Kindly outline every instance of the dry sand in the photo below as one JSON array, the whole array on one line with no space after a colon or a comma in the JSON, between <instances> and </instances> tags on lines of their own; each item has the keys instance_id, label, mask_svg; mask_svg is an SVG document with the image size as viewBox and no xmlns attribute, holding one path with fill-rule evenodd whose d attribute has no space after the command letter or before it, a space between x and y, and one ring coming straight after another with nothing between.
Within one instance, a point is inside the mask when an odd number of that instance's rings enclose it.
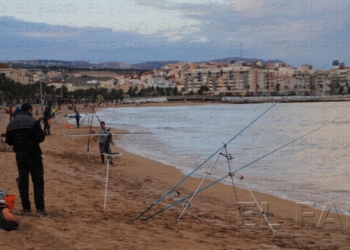
<instances>
[{"instance_id":1,"label":"dry sand","mask_svg":"<svg viewBox=\"0 0 350 250\"><path fill-rule=\"evenodd\" d=\"M20 224L17 231L8 232L0 230L0 250L15 249L115 249L350 249L350 240L347 217L339 216L344 228L339 228L340 223L336 215L330 213L329 218L333 218L339 229L335 229L330 225L316 230L321 211L303 207L303 223L301 222L302 212L301 205L269 195L255 192L258 202L268 202L269 209L265 210L268 216L276 231L274 236L262 218L257 207L245 208L245 225L242 225L236 206L236 202L232 186L218 184L199 194L177 225L175 222L182 209L181 203L147 221L134 220L139 214L156 200L168 189L180 180L183 176L177 169L127 152L121 149L113 147L113 151L123 153L122 157L114 159L114 165L110 168L107 210L103 211L103 204L106 168L100 161L97 138L93 138L91 144L91 159L87 161L87 137L63 137L66 131L64 119L57 117L51 128L53 135L47 137L41 145L45 170L45 191L46 207L53 217L24 217L20 215L21 204L18 196L16 200L14 213ZM16 183L17 171L14 152L0 152L0 188L10 194L18 194ZM190 178L177 189L182 196L195 190L201 180L194 178ZM246 190L237 189L239 201L253 202L252 198ZM2 109L0 115L0 129L4 134L9 118ZM169 196L156 206L150 212L154 212L171 203ZM89 132L87 127L76 129L73 124L70 132L83 133ZM255 211L255 215L248 215L249 211ZM308 212L312 212L314 216L308 217ZM33 192L31 191L31 199L33 202ZM250 177L246 176L248 182Z\"/></svg>"}]
</instances>

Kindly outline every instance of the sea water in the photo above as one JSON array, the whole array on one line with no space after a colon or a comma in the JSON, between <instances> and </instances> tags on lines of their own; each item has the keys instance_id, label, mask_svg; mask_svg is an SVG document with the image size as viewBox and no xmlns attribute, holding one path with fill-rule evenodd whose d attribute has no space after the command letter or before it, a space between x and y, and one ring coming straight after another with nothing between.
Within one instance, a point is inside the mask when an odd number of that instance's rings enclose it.
<instances>
[{"instance_id":1,"label":"sea water","mask_svg":"<svg viewBox=\"0 0 350 250\"><path fill-rule=\"evenodd\" d=\"M230 104L160 107L139 107L111 108L99 111L98 115L100 119L105 121L107 127L121 128L133 132L151 132L151 135L124 135L118 143L119 146L134 154L141 155L166 164L174 166L187 174L204 161L210 158L194 175L202 178L218 155L212 155L226 143L232 140L226 148L234 158L230 163L232 171L247 165L262 156L335 119L340 119L304 137L261 160L246 167L236 175L236 185L246 188L245 183L239 180L239 176L243 175L251 189L300 202L312 202L321 207L327 202L333 202L338 210L343 213L348 213L346 205L350 200L350 186L349 182L350 172L349 162L350 128L349 114L350 102L336 102L324 103L278 103L270 110L258 119L261 114L274 104L270 103L258 104L246 104L234 105ZM210 177L214 180L226 175L229 170L226 158L221 157L213 169ZM225 183L230 184L228 177Z\"/></svg>"}]
</instances>

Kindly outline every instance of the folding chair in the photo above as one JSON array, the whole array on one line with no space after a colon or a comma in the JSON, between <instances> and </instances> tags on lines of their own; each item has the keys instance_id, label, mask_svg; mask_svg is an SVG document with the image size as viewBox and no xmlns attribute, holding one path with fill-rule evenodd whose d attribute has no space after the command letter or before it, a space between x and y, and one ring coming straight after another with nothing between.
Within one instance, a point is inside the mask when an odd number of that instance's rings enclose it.
<instances>
[{"instance_id":1,"label":"folding chair","mask_svg":"<svg viewBox=\"0 0 350 250\"><path fill-rule=\"evenodd\" d=\"M4 151L12 151L13 149L13 147L7 144L6 139L6 134L1 134L1 135L0 139L1 137L0 143L1 141L1 150Z\"/></svg>"}]
</instances>

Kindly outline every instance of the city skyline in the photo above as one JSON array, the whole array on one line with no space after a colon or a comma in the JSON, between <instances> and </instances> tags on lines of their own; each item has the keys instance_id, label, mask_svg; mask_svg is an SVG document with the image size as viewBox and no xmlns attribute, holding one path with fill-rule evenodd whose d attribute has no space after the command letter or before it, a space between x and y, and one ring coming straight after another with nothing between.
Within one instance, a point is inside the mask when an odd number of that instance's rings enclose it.
<instances>
[{"instance_id":1,"label":"city skyline","mask_svg":"<svg viewBox=\"0 0 350 250\"><path fill-rule=\"evenodd\" d=\"M350 43L349 37L350 27L350 5L338 0L331 3L324 1L294 1L294 3L266 0L262 3L253 1L206 1L199 3L192 1L146 1L134 0L130 2L114 1L85 2L81 1L62 1L58 3L53 1L30 3L15 0L10 3L0 3L0 30L2 34L0 41L0 61L13 60L31 60L38 59L71 61L82 60L96 63L102 61L116 61L131 64L149 61L165 61L169 60L190 61L209 61L216 58L239 57L242 49L244 58L259 58L265 60L281 60L295 67L305 64L313 65L317 69L328 69L334 59L349 65Z\"/></svg>"}]
</instances>

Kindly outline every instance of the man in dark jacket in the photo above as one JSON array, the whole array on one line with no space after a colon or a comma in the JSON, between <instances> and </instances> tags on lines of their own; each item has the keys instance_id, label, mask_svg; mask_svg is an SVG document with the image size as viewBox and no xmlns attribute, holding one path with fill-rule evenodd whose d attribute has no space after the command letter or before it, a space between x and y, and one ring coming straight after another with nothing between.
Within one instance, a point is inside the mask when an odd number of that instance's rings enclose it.
<instances>
[{"instance_id":1,"label":"man in dark jacket","mask_svg":"<svg viewBox=\"0 0 350 250\"><path fill-rule=\"evenodd\" d=\"M45 210L44 195L44 173L42 159L42 152L39 144L45 140L45 135L38 121L35 120L32 116L32 112L33 110L31 104L26 103L21 106L21 112L8 125L6 133L6 140L9 145L12 145L16 154L16 158L19 174L19 189L23 210L23 214L27 215L31 214L31 203L29 199L29 172L31 176L34 188L34 198L38 216L46 216L47 214Z\"/></svg>"}]
</instances>

